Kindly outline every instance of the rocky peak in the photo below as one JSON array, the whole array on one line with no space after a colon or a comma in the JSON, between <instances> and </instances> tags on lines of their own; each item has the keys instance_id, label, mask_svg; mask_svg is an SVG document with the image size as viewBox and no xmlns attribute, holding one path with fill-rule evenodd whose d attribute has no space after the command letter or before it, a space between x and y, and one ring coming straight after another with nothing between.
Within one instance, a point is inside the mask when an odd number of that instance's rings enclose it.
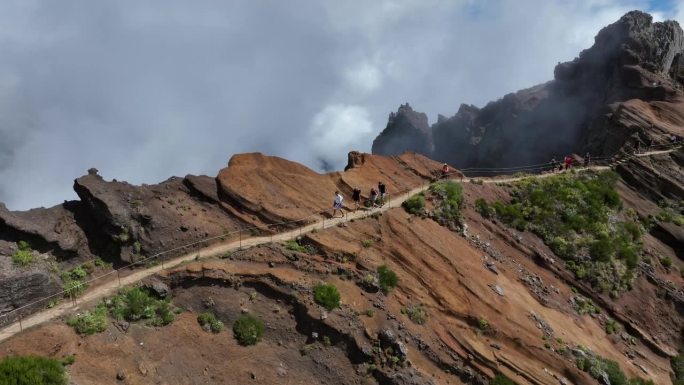
<instances>
[{"instance_id":1,"label":"rocky peak","mask_svg":"<svg viewBox=\"0 0 684 385\"><path fill-rule=\"evenodd\" d=\"M424 154L430 154L432 151L432 142L431 129L428 123L427 115L413 110L408 103L400 105L396 113L390 113L387 125L383 132L373 141L372 152L385 155L398 155L406 151L413 151Z\"/></svg>"},{"instance_id":2,"label":"rocky peak","mask_svg":"<svg viewBox=\"0 0 684 385\"><path fill-rule=\"evenodd\" d=\"M375 140L372 150L375 154L392 155L411 150L460 167L496 167L511 166L511 159L518 165L539 163L564 154L590 152L595 155L611 155L637 140L658 142L671 133L681 135L682 118L681 101L684 97L684 33L676 21L654 22L650 15L634 10L599 31L592 47L581 52L575 60L557 64L554 70L554 80L507 95L480 108L464 103L451 118L440 117L426 134L422 116L407 105L402 105L397 112L391 114L386 128Z\"/></svg>"}]
</instances>

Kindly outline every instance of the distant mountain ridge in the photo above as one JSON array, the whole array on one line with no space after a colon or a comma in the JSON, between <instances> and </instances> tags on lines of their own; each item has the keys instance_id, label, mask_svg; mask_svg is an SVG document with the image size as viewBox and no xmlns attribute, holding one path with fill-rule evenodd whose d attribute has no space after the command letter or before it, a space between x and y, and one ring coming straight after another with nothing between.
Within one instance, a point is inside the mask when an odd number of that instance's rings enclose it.
<instances>
[{"instance_id":1,"label":"distant mountain ridge","mask_svg":"<svg viewBox=\"0 0 684 385\"><path fill-rule=\"evenodd\" d=\"M430 128L422 113L413 110L407 103L390 116L387 126L372 143L373 154L396 155L408 150L418 152L437 160L448 162L459 168L472 167L496 167L544 162L570 153L610 155L638 141L660 143L668 140L670 134L684 135L684 33L676 21L654 22L648 13L633 10L599 32L592 47L581 52L575 60L558 64L554 70L554 80L510 94L481 108L463 103L453 117L440 116Z\"/></svg>"}]
</instances>

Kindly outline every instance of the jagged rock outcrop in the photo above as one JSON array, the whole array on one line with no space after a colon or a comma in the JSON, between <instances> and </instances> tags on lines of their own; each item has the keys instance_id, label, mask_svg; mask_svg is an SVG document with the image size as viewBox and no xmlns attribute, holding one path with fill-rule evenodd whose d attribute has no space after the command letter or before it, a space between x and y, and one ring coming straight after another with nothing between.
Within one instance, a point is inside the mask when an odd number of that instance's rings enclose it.
<instances>
[{"instance_id":1,"label":"jagged rock outcrop","mask_svg":"<svg viewBox=\"0 0 684 385\"><path fill-rule=\"evenodd\" d=\"M374 141L372 147L372 153L391 156L400 154L406 151L412 151L427 155L431 154L433 146L432 141L431 132L426 114L414 111L407 103L400 106L396 113L390 113L387 125L385 129Z\"/></svg>"},{"instance_id":2,"label":"jagged rock outcrop","mask_svg":"<svg viewBox=\"0 0 684 385\"><path fill-rule=\"evenodd\" d=\"M49 208L37 208L20 212L10 211L0 202L0 234L3 234L3 238L15 242L22 240L27 241L36 249L50 252L62 259L66 259L80 256L87 257L91 256L87 236L84 230L79 224L79 220L83 213L83 207L79 201L71 201Z\"/></svg>"},{"instance_id":3,"label":"jagged rock outcrop","mask_svg":"<svg viewBox=\"0 0 684 385\"><path fill-rule=\"evenodd\" d=\"M551 157L590 151L594 156L611 155L637 141L659 143L665 143L670 134L684 135L684 97L682 75L684 68L684 34L677 21L653 22L651 15L633 10L599 32L592 47L584 51L573 61L557 64L553 81L510 94L480 109L473 106L462 105L457 114L450 118L440 117L431 129L434 151L425 151L431 144L422 145L423 151L405 143L407 138L430 138L422 130L406 128L407 124L391 115L387 126L374 143L373 152L379 154L395 154L405 150L417 151L441 161L449 162L459 168L472 167L500 167L548 162Z\"/></svg>"},{"instance_id":4,"label":"jagged rock outcrop","mask_svg":"<svg viewBox=\"0 0 684 385\"><path fill-rule=\"evenodd\" d=\"M117 266L137 261L149 256L172 249L167 258L191 251L180 246L221 241L223 235L230 233L237 239L239 229L258 227L264 232L275 231L275 226L267 230L267 225L306 218L313 221L316 213L327 212L335 189L349 197L353 186L362 187L366 197L370 188L382 180L391 194L420 185L431 177L431 172L439 169L439 164L421 155L409 154L391 158L352 152L349 159L359 159L349 171L321 174L295 162L256 153L233 156L228 167L219 172L218 177L188 175L183 178L173 177L159 184L138 186L116 180L106 181L94 168L74 182L74 189L80 199L49 208L41 208L24 211L10 211L0 203L0 291L6 284L5 297L0 296L0 314L24 304L26 299L41 297L61 290L60 274L96 256L112 262ZM40 253L28 270L16 268L10 259L20 241L26 241L35 254ZM24 294L14 289L23 279L35 287ZM306 220L282 226L302 226Z\"/></svg>"},{"instance_id":5,"label":"jagged rock outcrop","mask_svg":"<svg viewBox=\"0 0 684 385\"><path fill-rule=\"evenodd\" d=\"M212 178L191 176L184 178L173 177L157 185L149 185L135 186L125 182L113 181L106 181L99 175L92 173L77 179L74 183L74 188L83 203L88 209L88 215L92 222L97 224L100 238L107 240L108 250L102 250L114 258L129 262L134 261L145 255L150 255L177 246L224 233L239 227L240 221L227 214L217 202L216 188Z\"/></svg>"}]
</instances>

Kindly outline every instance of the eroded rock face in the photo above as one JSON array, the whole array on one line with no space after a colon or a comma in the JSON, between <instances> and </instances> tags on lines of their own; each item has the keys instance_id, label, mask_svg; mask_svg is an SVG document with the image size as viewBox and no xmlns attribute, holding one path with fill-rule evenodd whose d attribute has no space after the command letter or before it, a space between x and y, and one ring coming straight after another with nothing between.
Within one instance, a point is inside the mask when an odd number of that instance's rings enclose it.
<instances>
[{"instance_id":1,"label":"eroded rock face","mask_svg":"<svg viewBox=\"0 0 684 385\"><path fill-rule=\"evenodd\" d=\"M47 271L33 270L26 272L21 272L0 276L0 316L15 309L26 305L34 301L38 298L46 297L55 293L61 291L61 286ZM36 308L43 308L47 303L37 304ZM5 323L5 320L0 318L0 325ZM24 315L28 314L29 308Z\"/></svg>"},{"instance_id":2,"label":"eroded rock face","mask_svg":"<svg viewBox=\"0 0 684 385\"><path fill-rule=\"evenodd\" d=\"M373 154L390 155L398 155L406 151L412 151L427 155L432 154L432 136L428 121L426 114L414 111L407 103L400 106L396 113L390 113L389 119L385 130L373 141L372 150Z\"/></svg>"},{"instance_id":3,"label":"eroded rock face","mask_svg":"<svg viewBox=\"0 0 684 385\"><path fill-rule=\"evenodd\" d=\"M21 240L28 241L34 248L51 252L62 259L72 258L80 256L87 257L91 255L88 245L88 239L84 230L79 224L79 219L83 214L83 207L80 202L72 201L50 208L38 208L25 211L10 211L0 202L0 234L4 234L3 238L16 242Z\"/></svg>"},{"instance_id":4,"label":"eroded rock face","mask_svg":"<svg viewBox=\"0 0 684 385\"><path fill-rule=\"evenodd\" d=\"M302 165L281 158L255 154L235 155L228 167L220 171L218 177L188 175L183 178L175 177L154 185L135 185L115 180L105 180L94 167L73 183L79 199L49 208L41 208L24 211L10 211L0 203L0 285L16 286L19 279L30 281L36 288L25 293L8 288L0 298L0 309L13 309L27 298L35 298L61 290L60 274L95 257L100 257L118 267L169 250L164 256L169 258L192 251L181 246L193 244L192 250L217 242L238 238L238 231L253 227L265 228L269 224L290 221L289 227L303 226L306 222L291 222L303 218L318 219L315 214L329 209L335 189L349 197L352 185L362 187L365 194L382 179L391 194L421 185L440 165L420 155L410 154L390 158L354 152L350 156L356 166L346 172L320 174ZM30 267L31 271L41 271L46 278L40 283L37 275L29 277L26 271L14 267L11 258L20 241L26 241L37 257Z\"/></svg>"},{"instance_id":5,"label":"eroded rock face","mask_svg":"<svg viewBox=\"0 0 684 385\"><path fill-rule=\"evenodd\" d=\"M480 109L474 106L462 105L456 115L450 118L440 117L429 131L424 125L408 124L416 119L398 119L399 113L390 115L388 126L374 142L373 152L379 154L395 154L407 150L416 151L441 161L449 162L458 168L473 167L502 167L547 162L553 157L589 151L595 156L611 155L625 146L631 146L634 141L664 143L668 134L684 135L684 95L681 91L684 67L684 34L677 22L671 21L653 23L651 15L634 10L599 32L592 47L583 51L576 60L556 65L553 81L510 94ZM433 144L429 143L417 147L412 143L420 143L430 137L434 138L434 150L428 150ZM420 116L411 109L400 116Z\"/></svg>"}]
</instances>

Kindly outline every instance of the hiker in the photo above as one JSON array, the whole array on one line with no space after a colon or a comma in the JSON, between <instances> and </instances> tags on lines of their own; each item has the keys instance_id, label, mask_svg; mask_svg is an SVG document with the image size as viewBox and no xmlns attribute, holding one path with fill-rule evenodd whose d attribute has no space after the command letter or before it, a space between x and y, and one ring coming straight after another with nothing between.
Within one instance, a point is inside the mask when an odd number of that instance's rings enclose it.
<instances>
[{"instance_id":1,"label":"hiker","mask_svg":"<svg viewBox=\"0 0 684 385\"><path fill-rule=\"evenodd\" d=\"M371 188L370 193L370 197L369 199L371 208L374 207L379 207L376 202L378 197L378 192L374 189L376 188Z\"/></svg>"},{"instance_id":2,"label":"hiker","mask_svg":"<svg viewBox=\"0 0 684 385\"><path fill-rule=\"evenodd\" d=\"M634 144L635 155L640 153L640 148L641 144L639 140L636 140Z\"/></svg>"},{"instance_id":3,"label":"hiker","mask_svg":"<svg viewBox=\"0 0 684 385\"><path fill-rule=\"evenodd\" d=\"M446 164L448 163L444 163L442 167L441 174L442 172L442 177L446 177L449 173L449 166Z\"/></svg>"},{"instance_id":4,"label":"hiker","mask_svg":"<svg viewBox=\"0 0 684 385\"><path fill-rule=\"evenodd\" d=\"M587 168L589 167L590 163L590 154L588 151L585 155L584 160L584 167Z\"/></svg>"},{"instance_id":5,"label":"hiker","mask_svg":"<svg viewBox=\"0 0 684 385\"><path fill-rule=\"evenodd\" d=\"M565 156L564 161L565 165L565 169L566 171L570 169L572 162L572 158L569 156Z\"/></svg>"},{"instance_id":6,"label":"hiker","mask_svg":"<svg viewBox=\"0 0 684 385\"><path fill-rule=\"evenodd\" d=\"M353 190L352 195L352 200L354 201L355 207L354 211L356 212L360 206L361 192L361 190L357 187L356 186Z\"/></svg>"},{"instance_id":7,"label":"hiker","mask_svg":"<svg viewBox=\"0 0 684 385\"><path fill-rule=\"evenodd\" d=\"M384 183L380 182L378 182L378 186L379 196L380 199L382 204L384 204L387 193L386 192L386 187Z\"/></svg>"},{"instance_id":8,"label":"hiker","mask_svg":"<svg viewBox=\"0 0 684 385\"><path fill-rule=\"evenodd\" d=\"M557 166L558 168L558 163L554 156L550 162L551 168L551 172L556 172Z\"/></svg>"},{"instance_id":9,"label":"hiker","mask_svg":"<svg viewBox=\"0 0 684 385\"><path fill-rule=\"evenodd\" d=\"M333 207L332 217L334 218L337 211L339 210L340 213L343 218L344 214L342 210L344 198L342 196L339 191L335 191L335 197Z\"/></svg>"}]
</instances>

